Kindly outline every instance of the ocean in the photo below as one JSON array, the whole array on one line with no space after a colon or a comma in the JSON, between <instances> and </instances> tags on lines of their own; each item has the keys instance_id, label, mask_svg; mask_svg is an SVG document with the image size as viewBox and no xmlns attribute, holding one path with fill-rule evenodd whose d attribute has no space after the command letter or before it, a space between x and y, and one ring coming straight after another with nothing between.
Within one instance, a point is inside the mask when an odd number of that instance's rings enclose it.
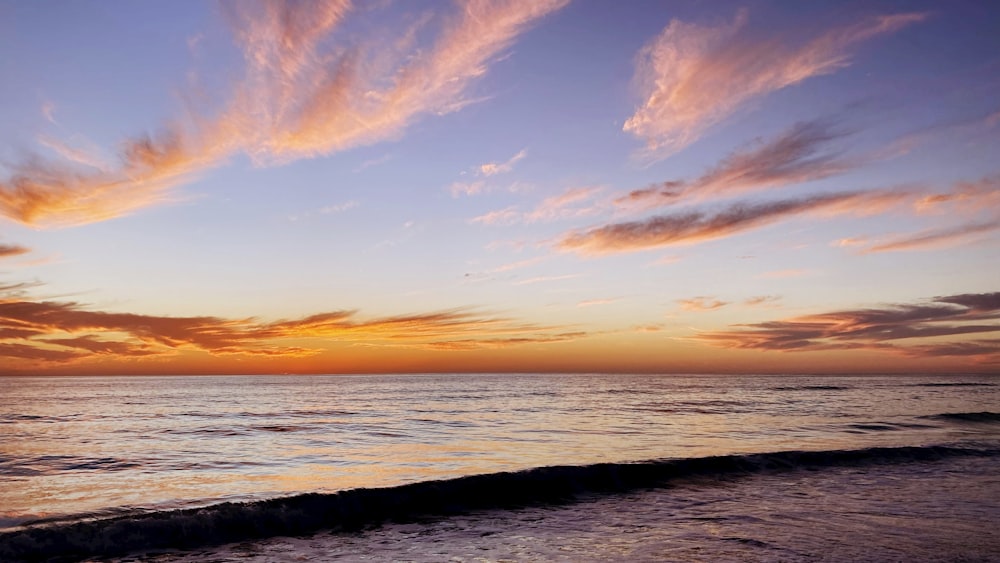
<instances>
[{"instance_id":1,"label":"ocean","mask_svg":"<svg viewBox=\"0 0 1000 563\"><path fill-rule=\"evenodd\" d=\"M755 376L456 374L452 375L0 377L0 560L7 561L842 561L1000 561L1000 379L985 376Z\"/></svg>"}]
</instances>

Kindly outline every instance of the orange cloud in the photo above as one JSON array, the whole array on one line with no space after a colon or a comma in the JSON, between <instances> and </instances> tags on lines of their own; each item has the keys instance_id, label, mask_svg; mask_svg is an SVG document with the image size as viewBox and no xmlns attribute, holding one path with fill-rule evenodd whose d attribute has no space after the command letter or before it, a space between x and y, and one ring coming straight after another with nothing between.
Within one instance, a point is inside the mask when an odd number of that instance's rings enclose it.
<instances>
[{"instance_id":1,"label":"orange cloud","mask_svg":"<svg viewBox=\"0 0 1000 563\"><path fill-rule=\"evenodd\" d=\"M1000 293L947 295L918 304L899 304L885 307L829 312L783 320L737 326L734 330L703 332L693 338L710 345L729 348L781 351L807 351L867 349L895 352L917 357L970 356L982 362L1000 362L1000 339L983 339L954 341L955 337L1000 332ZM942 342L905 345L898 342L909 339L946 339Z\"/></svg>"},{"instance_id":2,"label":"orange cloud","mask_svg":"<svg viewBox=\"0 0 1000 563\"><path fill-rule=\"evenodd\" d=\"M169 198L169 189L222 158L228 151L224 144L215 143L201 132L175 126L156 136L140 136L124 143L119 155L119 162L114 169L81 171L70 164L57 163L36 158L13 166L14 175L5 181L0 180L0 214L19 223L34 226L69 226L101 221L126 214L139 208L165 201Z\"/></svg>"},{"instance_id":3,"label":"orange cloud","mask_svg":"<svg viewBox=\"0 0 1000 563\"><path fill-rule=\"evenodd\" d=\"M18 245L0 244L0 259L8 257L11 257L25 254L31 251L28 248Z\"/></svg>"},{"instance_id":4,"label":"orange cloud","mask_svg":"<svg viewBox=\"0 0 1000 563\"><path fill-rule=\"evenodd\" d=\"M356 311L333 311L291 320L263 322L251 318L229 319L214 317L171 317L89 310L78 303L30 300L24 293L30 284L11 284L1 289L5 295L0 301L0 356L48 362L73 362L98 358L135 359L173 354L183 351L199 351L214 355L239 355L301 357L320 353L330 342L353 342L371 345L390 345L394 342L404 342L410 347L429 349L455 348L458 341L462 347L496 347L500 341L509 346L521 342L554 342L579 337L583 334L559 332L560 327L520 323L508 318L494 317L463 310L456 310L358 320ZM313 347L302 347L302 341L314 341Z\"/></svg>"},{"instance_id":5,"label":"orange cloud","mask_svg":"<svg viewBox=\"0 0 1000 563\"><path fill-rule=\"evenodd\" d=\"M852 25L830 30L803 44L794 45L788 38L769 33L765 38L753 38L744 32L748 19L747 11L739 11L732 23L716 27L702 26L674 20L638 54L636 80L644 100L622 129L644 140L646 144L643 156L654 159L668 156L697 140L705 131L733 113L750 100L799 83L809 78L832 73L850 64L850 50L857 44L876 36L892 32L926 18L926 14L908 13L873 17Z\"/></svg>"},{"instance_id":6,"label":"orange cloud","mask_svg":"<svg viewBox=\"0 0 1000 563\"><path fill-rule=\"evenodd\" d=\"M584 332L569 332L549 336L493 339L475 339L440 341L429 344L427 348L439 350L461 351L490 349L501 349L516 346L557 343L575 341L588 335Z\"/></svg>"},{"instance_id":7,"label":"orange cloud","mask_svg":"<svg viewBox=\"0 0 1000 563\"><path fill-rule=\"evenodd\" d=\"M697 243L727 237L807 213L836 215L850 213L872 213L897 203L909 195L902 192L854 192L820 195L799 199L760 203L735 203L713 214L702 211L691 211L657 216L639 221L616 223L567 234L556 245L560 250L592 255L637 251L673 245Z\"/></svg>"},{"instance_id":8,"label":"orange cloud","mask_svg":"<svg viewBox=\"0 0 1000 563\"><path fill-rule=\"evenodd\" d=\"M350 1L303 2L249 1L224 4L246 63L245 75L220 113L212 118L190 114L166 124L160 136L142 135L124 143L117 162L106 165L53 139L44 142L64 158L56 163L35 157L13 167L13 176L0 182L0 215L29 226L70 226L106 220L171 199L171 189L241 150L260 163L277 163L325 154L396 137L419 116L452 112L470 102L465 95L471 85L518 35L539 18L565 5L569 0L470 0L442 25L432 47L417 44L417 25L401 33L386 33L399 38L392 41L372 40L370 44L346 45L329 40L350 10Z\"/></svg>"},{"instance_id":9,"label":"orange cloud","mask_svg":"<svg viewBox=\"0 0 1000 563\"><path fill-rule=\"evenodd\" d=\"M728 303L711 297L699 296L687 299L681 299L677 301L683 310L699 312L709 311L718 309L728 305Z\"/></svg>"},{"instance_id":10,"label":"orange cloud","mask_svg":"<svg viewBox=\"0 0 1000 563\"><path fill-rule=\"evenodd\" d=\"M525 29L540 18L564 6L569 0L509 0L505 1L473 0L466 3L444 24L434 44L428 49L417 44L417 29L426 22L420 22L394 40L378 39L351 49L332 64L326 62L318 42L310 42L288 53L280 50L275 55L260 56L256 47L247 51L257 81L269 85L278 84L278 94L257 87L249 88L245 96L251 110L270 116L270 127L262 131L254 145L255 153L266 159L282 160L325 154L398 136L411 122L421 115L450 113L470 103L466 96L467 86L485 73L488 65ZM270 46L269 28L258 29L255 25L258 20L252 18L242 33L244 44ZM241 117L248 113L242 107L238 112Z\"/></svg>"},{"instance_id":11,"label":"orange cloud","mask_svg":"<svg viewBox=\"0 0 1000 563\"><path fill-rule=\"evenodd\" d=\"M918 211L923 213L936 212L960 213L967 216L979 214L984 210L992 211L994 215L1000 214L996 209L1000 209L1000 174L982 178L976 181L963 181L955 183L948 192L931 194L915 202L915 206Z\"/></svg>"}]
</instances>

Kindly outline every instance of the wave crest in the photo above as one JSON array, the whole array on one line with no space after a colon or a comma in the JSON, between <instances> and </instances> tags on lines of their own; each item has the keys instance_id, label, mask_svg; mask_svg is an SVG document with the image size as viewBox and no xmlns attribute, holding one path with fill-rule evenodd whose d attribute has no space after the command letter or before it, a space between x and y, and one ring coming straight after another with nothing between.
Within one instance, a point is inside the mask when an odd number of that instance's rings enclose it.
<instances>
[{"instance_id":1,"label":"wave crest","mask_svg":"<svg viewBox=\"0 0 1000 563\"><path fill-rule=\"evenodd\" d=\"M106 519L30 526L0 534L0 560L78 559L115 556L158 549L185 549L281 535L302 535L325 529L348 531L372 527L387 521L407 521L422 517L450 515L477 509L503 509L534 505L572 502L582 494L619 492L667 485L695 477L701 485L716 478L840 466L922 462L965 456L1000 456L1000 450L936 446L824 451L793 451L623 463L606 463L583 466L556 466L422 482L386 488L346 490L330 494L309 493L290 497L243 503L226 502L201 508L124 515Z\"/></svg>"}]
</instances>

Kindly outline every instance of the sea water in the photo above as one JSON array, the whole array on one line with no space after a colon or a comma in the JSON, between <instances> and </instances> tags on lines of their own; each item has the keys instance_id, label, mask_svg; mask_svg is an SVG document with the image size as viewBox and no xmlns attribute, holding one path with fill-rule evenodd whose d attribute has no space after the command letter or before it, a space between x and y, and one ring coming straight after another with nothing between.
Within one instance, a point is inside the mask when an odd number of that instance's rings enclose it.
<instances>
[{"instance_id":1,"label":"sea water","mask_svg":"<svg viewBox=\"0 0 1000 563\"><path fill-rule=\"evenodd\" d=\"M1000 478L1000 381L990 376L855 377L466 374L458 375L0 378L0 560L37 559L138 558L161 560L727 560L1000 560Z\"/></svg>"}]
</instances>

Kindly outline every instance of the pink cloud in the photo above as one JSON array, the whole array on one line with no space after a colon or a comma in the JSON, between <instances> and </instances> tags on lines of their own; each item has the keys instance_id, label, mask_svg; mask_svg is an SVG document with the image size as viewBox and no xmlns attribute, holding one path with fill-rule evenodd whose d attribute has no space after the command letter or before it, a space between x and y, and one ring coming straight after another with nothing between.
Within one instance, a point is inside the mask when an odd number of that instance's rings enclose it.
<instances>
[{"instance_id":1,"label":"pink cloud","mask_svg":"<svg viewBox=\"0 0 1000 563\"><path fill-rule=\"evenodd\" d=\"M636 80L644 100L624 125L623 130L645 140L646 146L642 156L654 159L668 156L697 140L707 130L735 112L751 100L799 83L813 77L832 73L850 64L852 49L858 44L874 37L892 32L925 19L925 14L909 13L872 17L851 25L819 33L805 43L796 44L787 37L771 33L763 38L755 38L745 31L749 18L746 10L738 12L732 23L711 27L674 20L638 53Z\"/></svg>"},{"instance_id":2,"label":"pink cloud","mask_svg":"<svg viewBox=\"0 0 1000 563\"><path fill-rule=\"evenodd\" d=\"M12 177L0 180L0 215L29 226L70 226L106 220L173 199L172 190L241 151L249 154L258 164L277 163L317 156L397 137L420 117L456 111L470 102L469 88L520 34L540 18L564 6L569 0L471 0L445 18L431 46L418 44L416 28L384 32L394 40L374 36L361 44L346 43L335 31L350 14L350 1L306 2L249 0L224 5L239 47L243 49L246 72L218 114L198 115L192 111L165 123L159 135L140 135L124 143L116 162L103 163L52 138L44 141L63 158L53 162L34 157L14 166Z\"/></svg>"}]
</instances>

